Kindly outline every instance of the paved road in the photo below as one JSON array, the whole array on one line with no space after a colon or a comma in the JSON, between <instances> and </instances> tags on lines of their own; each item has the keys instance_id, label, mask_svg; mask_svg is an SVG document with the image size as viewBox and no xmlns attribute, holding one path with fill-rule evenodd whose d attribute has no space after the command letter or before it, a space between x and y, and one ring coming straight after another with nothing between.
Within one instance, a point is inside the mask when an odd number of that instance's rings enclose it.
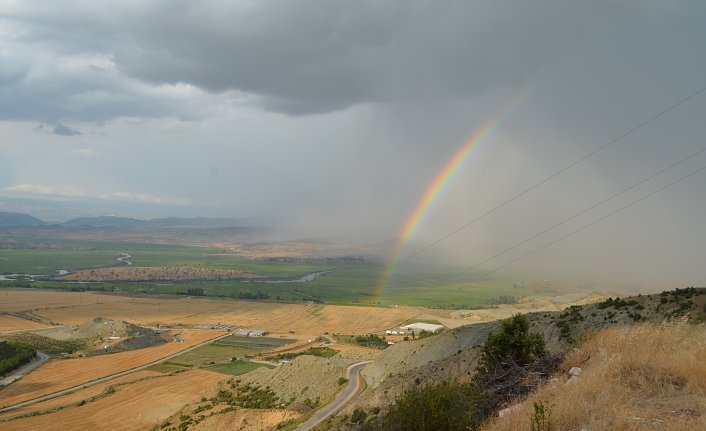
<instances>
[{"instance_id":1,"label":"paved road","mask_svg":"<svg viewBox=\"0 0 706 431\"><path fill-rule=\"evenodd\" d=\"M4 387L14 382L33 370L45 363L49 358L49 356L42 352L38 351L36 357L33 361L18 369L14 372L0 381L0 387Z\"/></svg>"},{"instance_id":2,"label":"paved road","mask_svg":"<svg viewBox=\"0 0 706 431\"><path fill-rule=\"evenodd\" d=\"M154 365L158 364L195 349L201 346L231 335L231 333L227 333L220 336L205 341L192 346L188 348L146 364L100 378L74 386L52 393L11 405L0 408L0 413L12 410L29 405L49 400L101 383L138 371L142 370Z\"/></svg>"},{"instance_id":3,"label":"paved road","mask_svg":"<svg viewBox=\"0 0 706 431\"><path fill-rule=\"evenodd\" d=\"M324 420L334 415L357 396L359 390L362 384L362 380L360 376L360 372L370 361L365 361L352 364L347 368L347 377L349 382L346 388L330 403L314 413L314 415L305 422L298 426L294 431L308 431Z\"/></svg>"}]
</instances>

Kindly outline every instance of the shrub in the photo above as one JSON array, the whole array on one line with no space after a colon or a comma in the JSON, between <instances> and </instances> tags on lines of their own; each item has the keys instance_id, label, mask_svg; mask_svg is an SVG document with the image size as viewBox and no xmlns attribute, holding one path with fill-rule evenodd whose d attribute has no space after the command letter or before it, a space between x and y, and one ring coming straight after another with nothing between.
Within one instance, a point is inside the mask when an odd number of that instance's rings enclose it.
<instances>
[{"instance_id":1,"label":"shrub","mask_svg":"<svg viewBox=\"0 0 706 431\"><path fill-rule=\"evenodd\" d=\"M436 385L418 386L412 386L404 392L381 420L379 430L384 431L403 431L450 430L448 431L475 429L480 425L482 418L477 417L474 406L480 402L480 396L471 384L463 384L446 381Z\"/></svg>"},{"instance_id":2,"label":"shrub","mask_svg":"<svg viewBox=\"0 0 706 431\"><path fill-rule=\"evenodd\" d=\"M509 319L502 321L501 332L495 333L491 331L482 349L479 372L488 372L506 362L511 362L519 366L527 365L546 355L544 339L542 334L529 334L529 321L526 315L518 314Z\"/></svg>"},{"instance_id":3,"label":"shrub","mask_svg":"<svg viewBox=\"0 0 706 431\"><path fill-rule=\"evenodd\" d=\"M272 361L291 360L302 355L307 355L328 358L335 356L338 352L337 350L326 347L312 347L303 351L297 352L292 352L284 353L267 357L264 359L272 360Z\"/></svg>"},{"instance_id":4,"label":"shrub","mask_svg":"<svg viewBox=\"0 0 706 431\"><path fill-rule=\"evenodd\" d=\"M549 406L545 406L540 400L539 402L535 401L533 405L533 413L531 417L531 431L549 431L550 427L549 423L551 414L551 409Z\"/></svg>"},{"instance_id":5,"label":"shrub","mask_svg":"<svg viewBox=\"0 0 706 431\"><path fill-rule=\"evenodd\" d=\"M358 408L356 408L353 412L350 419L351 422L356 423L362 424L365 420L367 418L367 414L362 410Z\"/></svg>"}]
</instances>

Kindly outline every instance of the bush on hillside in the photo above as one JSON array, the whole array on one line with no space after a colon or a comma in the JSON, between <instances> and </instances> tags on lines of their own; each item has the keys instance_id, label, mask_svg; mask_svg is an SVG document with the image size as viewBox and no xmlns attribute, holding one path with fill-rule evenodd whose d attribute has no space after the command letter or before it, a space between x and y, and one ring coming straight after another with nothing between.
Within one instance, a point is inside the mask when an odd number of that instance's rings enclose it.
<instances>
[{"instance_id":1,"label":"bush on hillside","mask_svg":"<svg viewBox=\"0 0 706 431\"><path fill-rule=\"evenodd\" d=\"M481 364L471 383L444 382L437 385L413 385L403 393L385 415L373 424L373 428L383 431L402 430L473 430L505 404L519 397L525 396L531 392L555 370L561 359L561 355L548 355L545 349L544 337L540 334L530 334L528 317L519 314L502 322L501 329L498 333L490 333L481 351Z\"/></svg>"},{"instance_id":2,"label":"bush on hillside","mask_svg":"<svg viewBox=\"0 0 706 431\"><path fill-rule=\"evenodd\" d=\"M495 334L491 331L482 349L479 371L481 374L490 372L497 367L512 365L524 366L543 358L546 354L544 338L541 334L529 334L530 323L526 315L518 314L502 322L501 331Z\"/></svg>"},{"instance_id":3,"label":"bush on hillside","mask_svg":"<svg viewBox=\"0 0 706 431\"><path fill-rule=\"evenodd\" d=\"M335 356L339 351L326 347L312 347L303 351L297 352L289 352L266 357L265 359L273 361L291 360L299 356L306 355L328 358Z\"/></svg>"},{"instance_id":4,"label":"bush on hillside","mask_svg":"<svg viewBox=\"0 0 706 431\"><path fill-rule=\"evenodd\" d=\"M437 385L421 386L412 386L404 392L381 420L378 429L382 431L406 431L467 430L477 429L483 418L477 417L475 406L481 402L481 397L472 385L446 381Z\"/></svg>"}]
</instances>

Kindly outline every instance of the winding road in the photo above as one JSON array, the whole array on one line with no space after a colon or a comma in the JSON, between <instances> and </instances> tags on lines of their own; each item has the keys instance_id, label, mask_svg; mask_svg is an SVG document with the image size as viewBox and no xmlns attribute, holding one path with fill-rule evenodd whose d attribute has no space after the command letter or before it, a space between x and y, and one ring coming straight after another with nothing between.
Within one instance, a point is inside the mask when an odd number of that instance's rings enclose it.
<instances>
[{"instance_id":1,"label":"winding road","mask_svg":"<svg viewBox=\"0 0 706 431\"><path fill-rule=\"evenodd\" d=\"M347 377L349 382L345 389L339 393L335 399L330 403L314 413L308 420L298 426L294 431L308 431L326 419L334 415L343 408L347 404L356 398L363 383L364 383L360 375L361 370L372 361L365 361L352 364L347 369Z\"/></svg>"}]
</instances>

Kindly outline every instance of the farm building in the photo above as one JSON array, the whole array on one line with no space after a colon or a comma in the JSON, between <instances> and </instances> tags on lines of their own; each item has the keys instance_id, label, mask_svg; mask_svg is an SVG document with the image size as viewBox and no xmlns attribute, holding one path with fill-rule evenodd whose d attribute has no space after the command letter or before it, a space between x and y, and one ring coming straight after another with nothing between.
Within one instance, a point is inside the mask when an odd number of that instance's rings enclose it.
<instances>
[{"instance_id":1,"label":"farm building","mask_svg":"<svg viewBox=\"0 0 706 431\"><path fill-rule=\"evenodd\" d=\"M426 323L417 322L407 325L400 327L405 330L414 331L421 331L434 332L432 333L438 332L445 328L443 325L432 324Z\"/></svg>"},{"instance_id":2,"label":"farm building","mask_svg":"<svg viewBox=\"0 0 706 431\"><path fill-rule=\"evenodd\" d=\"M237 331L238 335L249 336L252 331L247 329L241 329Z\"/></svg>"},{"instance_id":3,"label":"farm building","mask_svg":"<svg viewBox=\"0 0 706 431\"><path fill-rule=\"evenodd\" d=\"M263 336L268 334L268 332L264 330L253 330L249 332L248 336L255 337Z\"/></svg>"}]
</instances>

